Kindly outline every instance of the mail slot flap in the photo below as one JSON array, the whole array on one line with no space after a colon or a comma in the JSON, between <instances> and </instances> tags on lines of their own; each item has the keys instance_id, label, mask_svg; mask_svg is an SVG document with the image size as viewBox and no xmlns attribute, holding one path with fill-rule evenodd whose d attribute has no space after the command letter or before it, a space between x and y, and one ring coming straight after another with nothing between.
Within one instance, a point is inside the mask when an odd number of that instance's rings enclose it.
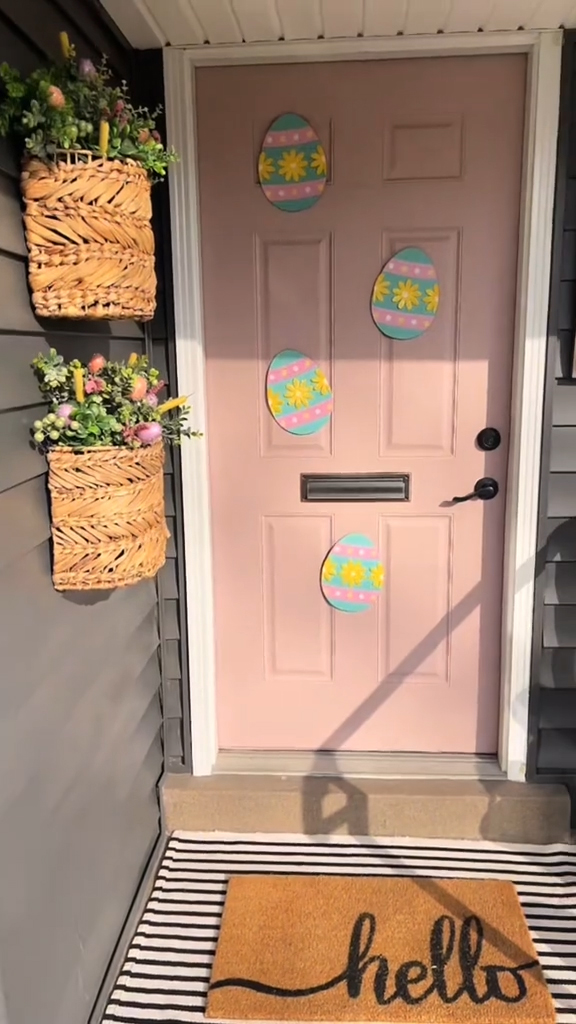
<instances>
[{"instance_id":1,"label":"mail slot flap","mask_svg":"<svg viewBox=\"0 0 576 1024\"><path fill-rule=\"evenodd\" d=\"M363 502L410 501L410 474L385 473L381 474L301 474L301 501L339 502L350 501Z\"/></svg>"}]
</instances>

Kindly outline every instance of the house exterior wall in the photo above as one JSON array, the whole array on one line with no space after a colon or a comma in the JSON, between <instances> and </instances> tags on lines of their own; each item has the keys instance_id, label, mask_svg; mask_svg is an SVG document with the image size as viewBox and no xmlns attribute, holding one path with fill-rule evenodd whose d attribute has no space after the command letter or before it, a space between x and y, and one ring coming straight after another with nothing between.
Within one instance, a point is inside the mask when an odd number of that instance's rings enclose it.
<instances>
[{"instance_id":1,"label":"house exterior wall","mask_svg":"<svg viewBox=\"0 0 576 1024\"><path fill-rule=\"evenodd\" d=\"M576 326L576 31L565 33L564 39L550 302L548 359L547 364L538 538L538 556L535 600L527 773L530 780L565 782L572 790L576 784L576 366L574 341Z\"/></svg>"},{"instance_id":2,"label":"house exterior wall","mask_svg":"<svg viewBox=\"0 0 576 1024\"><path fill-rule=\"evenodd\" d=\"M190 692L189 683L182 522L182 481L180 448L167 451L165 471L165 489L167 520L170 536L166 564L158 578L162 680L163 729L166 770L172 773L191 772L190 711ZM163 379L169 381L170 394L178 394L176 363L169 190L168 183L164 182L152 191L159 289L156 315L146 329L147 350L153 364L160 369ZM162 50L135 51L135 79L139 101L152 109L164 102L163 58ZM162 115L157 122L162 135L166 134Z\"/></svg>"},{"instance_id":3,"label":"house exterior wall","mask_svg":"<svg viewBox=\"0 0 576 1024\"><path fill-rule=\"evenodd\" d=\"M175 633L175 549L159 584L164 598L160 613L167 639L160 644L157 590L154 580L124 590L76 594L54 592L50 573L49 521L44 459L29 447L29 427L43 409L29 365L34 355L54 345L65 357L89 358L96 350L111 358L123 358L147 345L161 354L148 331L129 321L111 323L40 321L33 314L28 293L18 185L18 165L9 144L0 143L0 998L6 1024L85 1024L131 904L160 832L157 782L162 771L161 660L164 675ZM65 29L82 53L95 59L104 51L118 77L132 78L134 53L118 37L95 3L83 0L0 0L0 57L28 72L59 49L58 32Z\"/></svg>"}]
</instances>

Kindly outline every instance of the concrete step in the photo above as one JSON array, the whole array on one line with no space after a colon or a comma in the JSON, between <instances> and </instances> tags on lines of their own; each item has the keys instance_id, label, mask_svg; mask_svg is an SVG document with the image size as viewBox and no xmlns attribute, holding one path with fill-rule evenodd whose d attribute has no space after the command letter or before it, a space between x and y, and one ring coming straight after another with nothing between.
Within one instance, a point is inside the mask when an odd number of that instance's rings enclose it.
<instances>
[{"instance_id":1,"label":"concrete step","mask_svg":"<svg viewBox=\"0 0 576 1024\"><path fill-rule=\"evenodd\" d=\"M167 774L160 784L164 830L240 832L371 835L447 839L480 839L505 842L530 843L566 842L570 836L570 800L566 787L554 785L535 785L497 781L430 779L385 780L319 776L223 774L200 778Z\"/></svg>"}]
</instances>

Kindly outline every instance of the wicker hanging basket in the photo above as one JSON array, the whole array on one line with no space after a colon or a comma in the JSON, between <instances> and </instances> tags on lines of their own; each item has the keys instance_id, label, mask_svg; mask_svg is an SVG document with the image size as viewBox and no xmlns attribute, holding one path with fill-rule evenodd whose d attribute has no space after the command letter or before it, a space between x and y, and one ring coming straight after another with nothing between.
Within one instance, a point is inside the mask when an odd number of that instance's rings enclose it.
<instances>
[{"instance_id":1,"label":"wicker hanging basket","mask_svg":"<svg viewBox=\"0 0 576 1024\"><path fill-rule=\"evenodd\" d=\"M154 239L151 224L151 185L146 171L136 162L94 158L90 152L66 153L51 166L33 158L25 164L21 177L21 189L25 205L24 224L29 257L29 280L35 312L41 317L83 319L125 319L148 320L154 315L156 300L156 279L154 261Z\"/></svg>"},{"instance_id":2,"label":"wicker hanging basket","mask_svg":"<svg viewBox=\"0 0 576 1024\"><path fill-rule=\"evenodd\" d=\"M85 449L55 448L48 453L48 482L51 498L53 553L53 581L56 590L88 590L124 587L155 576L165 562L168 533L165 520L163 475L164 446L160 443L136 449L111 447Z\"/></svg>"}]
</instances>

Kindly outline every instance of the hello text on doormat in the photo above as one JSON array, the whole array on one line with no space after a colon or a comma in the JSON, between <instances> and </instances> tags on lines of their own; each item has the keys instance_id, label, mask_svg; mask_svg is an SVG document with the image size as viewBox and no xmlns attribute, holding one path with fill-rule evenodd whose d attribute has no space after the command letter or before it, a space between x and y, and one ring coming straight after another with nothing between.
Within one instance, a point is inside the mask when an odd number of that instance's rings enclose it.
<instances>
[{"instance_id":1,"label":"hello text on doormat","mask_svg":"<svg viewBox=\"0 0 576 1024\"><path fill-rule=\"evenodd\" d=\"M267 876L234 877L230 881L208 997L206 1016L228 1020L291 1021L375 1021L399 1024L552 1024L555 1012L514 886L510 882L359 877Z\"/></svg>"}]
</instances>

